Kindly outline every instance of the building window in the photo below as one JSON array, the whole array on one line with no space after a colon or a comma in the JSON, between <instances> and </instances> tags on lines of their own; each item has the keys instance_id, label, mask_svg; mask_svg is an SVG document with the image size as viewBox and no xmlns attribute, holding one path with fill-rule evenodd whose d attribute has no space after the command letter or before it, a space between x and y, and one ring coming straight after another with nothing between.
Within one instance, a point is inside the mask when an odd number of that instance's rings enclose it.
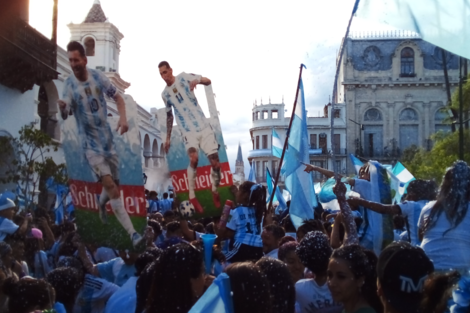
<instances>
[{"instance_id":1,"label":"building window","mask_svg":"<svg viewBox=\"0 0 470 313\"><path fill-rule=\"evenodd\" d=\"M256 170L257 182L260 182L258 178L262 176L262 170L261 163L260 161L256 161Z\"/></svg>"},{"instance_id":2,"label":"building window","mask_svg":"<svg viewBox=\"0 0 470 313\"><path fill-rule=\"evenodd\" d=\"M272 169L271 171L273 179L275 179L278 168L278 161L274 160L272 162Z\"/></svg>"},{"instance_id":3,"label":"building window","mask_svg":"<svg viewBox=\"0 0 470 313\"><path fill-rule=\"evenodd\" d=\"M364 115L364 121L382 121L382 116L380 111L376 109L372 108L372 109L367 110Z\"/></svg>"},{"instance_id":4,"label":"building window","mask_svg":"<svg viewBox=\"0 0 470 313\"><path fill-rule=\"evenodd\" d=\"M253 122L255 119L255 112L253 112L252 117Z\"/></svg>"},{"instance_id":5,"label":"building window","mask_svg":"<svg viewBox=\"0 0 470 313\"><path fill-rule=\"evenodd\" d=\"M336 165L335 171L336 169L337 173L342 173L342 164L341 160L336 160L336 164L335 167Z\"/></svg>"},{"instance_id":6,"label":"building window","mask_svg":"<svg viewBox=\"0 0 470 313\"><path fill-rule=\"evenodd\" d=\"M317 134L310 134L310 145L311 149L316 149L317 147Z\"/></svg>"},{"instance_id":7,"label":"building window","mask_svg":"<svg viewBox=\"0 0 470 313\"><path fill-rule=\"evenodd\" d=\"M258 120L259 118L259 116L260 112L258 111L256 111L255 114L255 120Z\"/></svg>"},{"instance_id":8,"label":"building window","mask_svg":"<svg viewBox=\"0 0 470 313\"><path fill-rule=\"evenodd\" d=\"M262 179L263 182L266 182L266 173L268 166L268 161L262 161L263 166L262 171L263 174Z\"/></svg>"},{"instance_id":9,"label":"building window","mask_svg":"<svg viewBox=\"0 0 470 313\"><path fill-rule=\"evenodd\" d=\"M327 169L327 167L325 167L325 163L328 164L327 162L321 161L310 161L310 165L311 164L318 167L322 168ZM323 179L325 176L319 172L313 171L313 176L315 181Z\"/></svg>"},{"instance_id":10,"label":"building window","mask_svg":"<svg viewBox=\"0 0 470 313\"><path fill-rule=\"evenodd\" d=\"M268 119L269 118L268 115L268 111L267 110L263 110L262 113L262 119Z\"/></svg>"},{"instance_id":11,"label":"building window","mask_svg":"<svg viewBox=\"0 0 470 313\"><path fill-rule=\"evenodd\" d=\"M339 109L335 109L334 112L334 118L340 118L340 114L341 110Z\"/></svg>"},{"instance_id":12,"label":"building window","mask_svg":"<svg viewBox=\"0 0 470 313\"><path fill-rule=\"evenodd\" d=\"M400 147L401 151L409 147L414 146L419 147L419 120L417 112L414 109L408 108L400 112L399 118L400 125L399 129L399 133Z\"/></svg>"},{"instance_id":13,"label":"building window","mask_svg":"<svg viewBox=\"0 0 470 313\"><path fill-rule=\"evenodd\" d=\"M434 121L435 119L435 132L441 131L446 132L451 132L450 115L446 108L440 108L440 109L436 111Z\"/></svg>"},{"instance_id":14,"label":"building window","mask_svg":"<svg viewBox=\"0 0 470 313\"><path fill-rule=\"evenodd\" d=\"M85 52L86 56L95 56L95 40L91 37L87 37L84 42L85 50Z\"/></svg>"},{"instance_id":15,"label":"building window","mask_svg":"<svg viewBox=\"0 0 470 313\"><path fill-rule=\"evenodd\" d=\"M255 149L258 150L259 148L259 136L256 136L256 140Z\"/></svg>"},{"instance_id":16,"label":"building window","mask_svg":"<svg viewBox=\"0 0 470 313\"><path fill-rule=\"evenodd\" d=\"M319 148L322 149L322 153L327 153L327 135L324 133L323 133L319 135Z\"/></svg>"},{"instance_id":17,"label":"building window","mask_svg":"<svg viewBox=\"0 0 470 313\"><path fill-rule=\"evenodd\" d=\"M279 117L278 110L272 110L271 113L272 119L278 119Z\"/></svg>"},{"instance_id":18,"label":"building window","mask_svg":"<svg viewBox=\"0 0 470 313\"><path fill-rule=\"evenodd\" d=\"M341 153L340 148L340 134L334 134L334 148L335 154L339 154Z\"/></svg>"},{"instance_id":19,"label":"building window","mask_svg":"<svg viewBox=\"0 0 470 313\"><path fill-rule=\"evenodd\" d=\"M407 47L401 50L401 72L400 77L414 77L416 76L415 72L414 63L414 52L412 48Z\"/></svg>"},{"instance_id":20,"label":"building window","mask_svg":"<svg viewBox=\"0 0 470 313\"><path fill-rule=\"evenodd\" d=\"M268 143L267 145L268 140L268 136L266 135L262 135L262 149L268 149Z\"/></svg>"}]
</instances>

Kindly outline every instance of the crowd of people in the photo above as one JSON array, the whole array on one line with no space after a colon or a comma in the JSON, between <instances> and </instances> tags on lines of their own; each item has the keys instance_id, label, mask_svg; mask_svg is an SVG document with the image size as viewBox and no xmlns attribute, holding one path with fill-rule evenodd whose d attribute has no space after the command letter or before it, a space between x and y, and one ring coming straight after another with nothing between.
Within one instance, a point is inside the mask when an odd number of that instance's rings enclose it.
<instances>
[{"instance_id":1,"label":"crowd of people","mask_svg":"<svg viewBox=\"0 0 470 313\"><path fill-rule=\"evenodd\" d=\"M439 188L432 181L416 180L410 183L402 203L393 204L372 201L372 163L364 165L357 178L346 180L360 197L347 198L345 183L338 180L333 190L339 205L337 212L314 207L315 218L304 222L300 227L294 227L288 211L279 216L267 208L266 187L247 181L234 191L236 202L225 224L218 217L184 220L178 210L178 200L167 193L158 201L156 192L148 192L148 219L142 250L116 250L82 242L72 219L56 226L50 212L40 208L32 212L19 212L11 195L4 192L0 199L0 312L18 313L41 312L75 313L122 312L148 313L167 312L189 312L221 272L229 275L233 312L274 313L382 313L468 312L470 299L468 271L470 267L470 216L467 212L470 199L470 168L464 161L457 161L447 171ZM378 235L384 243L386 236L372 222L372 213L394 222L394 238L377 251L372 244ZM212 260L206 260L202 240L204 234L216 234L217 238L212 248ZM330 177L333 173L314 166L307 166L306 171L318 171ZM205 262L212 262L207 273Z\"/></svg>"}]
</instances>

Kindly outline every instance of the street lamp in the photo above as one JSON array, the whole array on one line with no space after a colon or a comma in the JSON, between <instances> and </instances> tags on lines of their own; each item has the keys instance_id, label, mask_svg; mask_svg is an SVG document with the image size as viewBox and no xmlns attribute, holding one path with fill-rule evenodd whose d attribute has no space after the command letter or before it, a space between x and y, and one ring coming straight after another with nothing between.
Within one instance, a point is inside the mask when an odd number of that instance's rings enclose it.
<instances>
[{"instance_id":1,"label":"street lamp","mask_svg":"<svg viewBox=\"0 0 470 313\"><path fill-rule=\"evenodd\" d=\"M352 122L358 125L359 125L359 156L362 156L362 132L360 131L364 130L364 128L363 124L361 124L351 119L348 119Z\"/></svg>"}]
</instances>

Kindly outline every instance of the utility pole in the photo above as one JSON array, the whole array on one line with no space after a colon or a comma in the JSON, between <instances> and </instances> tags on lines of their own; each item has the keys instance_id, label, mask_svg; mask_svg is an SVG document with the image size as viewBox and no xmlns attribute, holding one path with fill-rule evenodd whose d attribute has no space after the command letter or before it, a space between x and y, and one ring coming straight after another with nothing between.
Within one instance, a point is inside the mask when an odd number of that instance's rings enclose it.
<instances>
[{"instance_id":1,"label":"utility pole","mask_svg":"<svg viewBox=\"0 0 470 313\"><path fill-rule=\"evenodd\" d=\"M447 98L447 105L450 109L452 103L451 100L451 96L449 79L448 75L447 66L446 52L445 50L441 48L444 74L446 88ZM456 131L454 122L451 125L452 132L454 132Z\"/></svg>"},{"instance_id":2,"label":"utility pole","mask_svg":"<svg viewBox=\"0 0 470 313\"><path fill-rule=\"evenodd\" d=\"M462 57L460 57L459 67L460 71L459 70L460 75L459 84L459 133L459 159L462 160L464 159L464 135L463 130L464 132L463 125L463 80L464 82L463 73L463 66L464 66Z\"/></svg>"}]
</instances>

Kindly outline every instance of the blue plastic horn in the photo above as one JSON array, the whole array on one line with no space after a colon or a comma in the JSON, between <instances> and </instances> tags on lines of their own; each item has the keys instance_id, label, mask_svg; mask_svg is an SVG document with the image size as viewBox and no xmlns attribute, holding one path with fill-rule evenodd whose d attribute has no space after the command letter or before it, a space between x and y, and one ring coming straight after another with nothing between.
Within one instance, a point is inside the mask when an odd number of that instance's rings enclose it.
<instances>
[{"instance_id":1,"label":"blue plastic horn","mask_svg":"<svg viewBox=\"0 0 470 313\"><path fill-rule=\"evenodd\" d=\"M203 242L204 248L204 257L206 272L206 274L211 274L212 264L212 247L217 237L217 235L213 234L202 234L201 237Z\"/></svg>"}]
</instances>

